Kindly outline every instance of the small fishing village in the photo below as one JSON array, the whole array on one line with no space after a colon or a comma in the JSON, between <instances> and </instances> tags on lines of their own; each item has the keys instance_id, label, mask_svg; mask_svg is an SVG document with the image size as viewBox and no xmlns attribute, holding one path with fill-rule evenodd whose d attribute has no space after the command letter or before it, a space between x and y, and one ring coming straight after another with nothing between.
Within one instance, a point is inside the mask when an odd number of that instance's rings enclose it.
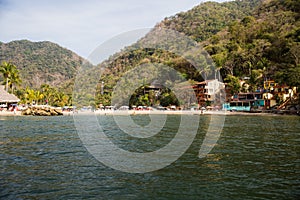
<instances>
[{"instance_id":1,"label":"small fishing village","mask_svg":"<svg viewBox=\"0 0 300 200\"><path fill-rule=\"evenodd\" d=\"M0 200L33 199L75 200L79 199L170 200L176 199L239 200L299 199L300 193L300 0L218 0L214 1L200 0L152 0L70 1L0 0L0 146Z\"/></svg>"},{"instance_id":2,"label":"small fishing village","mask_svg":"<svg viewBox=\"0 0 300 200\"><path fill-rule=\"evenodd\" d=\"M225 111L234 112L255 113L289 114L299 114L300 108L299 99L299 95L297 92L297 88L283 85L280 85L274 81L264 81L264 85L258 87L259 89L254 92L243 92L235 94L231 97L232 91L227 86L227 85L215 79L196 83L190 87L194 90L197 102L192 102L188 105L177 106L171 105L164 107L157 105L153 107L147 106L135 105L115 107L116 106L108 106L104 107L101 103L97 109L90 106L84 106L78 109L74 106L54 107L45 104L39 105L29 105L19 104L20 100L18 97L5 91L5 86L0 87L0 91L1 115L21 115L53 116L74 113L88 113L86 112L106 113L100 111L132 110L140 114L146 112L137 112L140 111L169 111L168 114L177 113L171 111L186 111L190 110L202 113L218 114L218 112L206 112L209 111ZM159 93L162 87L156 83L146 88L146 93L150 93L153 91ZM249 86L244 81L240 81L240 87L248 88ZM50 110L57 110L51 113ZM222 98L224 103L222 103L220 98ZM36 110L33 112L28 110ZM114 112L116 114L119 112Z\"/></svg>"}]
</instances>

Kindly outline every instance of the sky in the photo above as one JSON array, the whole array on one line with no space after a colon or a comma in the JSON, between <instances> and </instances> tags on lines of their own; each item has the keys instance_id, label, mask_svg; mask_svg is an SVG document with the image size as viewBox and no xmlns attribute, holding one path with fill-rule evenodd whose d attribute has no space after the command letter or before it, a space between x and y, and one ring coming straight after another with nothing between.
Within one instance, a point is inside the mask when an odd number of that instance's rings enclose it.
<instances>
[{"instance_id":1,"label":"sky","mask_svg":"<svg viewBox=\"0 0 300 200\"><path fill-rule=\"evenodd\" d=\"M190 9L206 0L25 0L0 0L0 41L6 43L15 40L26 39L32 41L50 41L58 44L73 51L84 58L88 58L91 53L101 44L122 33L138 29L151 28L156 24L165 18Z\"/></svg>"}]
</instances>

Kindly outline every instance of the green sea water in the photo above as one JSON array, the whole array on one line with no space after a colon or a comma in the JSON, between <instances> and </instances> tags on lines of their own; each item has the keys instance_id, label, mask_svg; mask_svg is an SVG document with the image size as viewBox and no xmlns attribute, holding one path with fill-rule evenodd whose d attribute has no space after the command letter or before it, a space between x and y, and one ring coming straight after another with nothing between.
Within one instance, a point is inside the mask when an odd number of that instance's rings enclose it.
<instances>
[{"instance_id":1,"label":"green sea water","mask_svg":"<svg viewBox=\"0 0 300 200\"><path fill-rule=\"evenodd\" d=\"M220 137L217 144L207 156L201 159L198 157L199 149L205 136L210 118L210 116L201 116L197 135L189 149L177 161L162 169L148 173L134 174L114 170L104 165L92 156L85 148L77 133L72 116L50 117L6 117L0 116L0 199L299 199L300 195L300 116L226 116L225 123ZM178 126L180 116L169 116L164 128L164 132L158 136L144 141L140 138L136 139L127 136L117 128L112 116L98 116L109 138L122 148L132 151L152 151L165 145L174 137L174 131ZM149 124L149 116L133 116L135 123L143 125Z\"/></svg>"}]
</instances>

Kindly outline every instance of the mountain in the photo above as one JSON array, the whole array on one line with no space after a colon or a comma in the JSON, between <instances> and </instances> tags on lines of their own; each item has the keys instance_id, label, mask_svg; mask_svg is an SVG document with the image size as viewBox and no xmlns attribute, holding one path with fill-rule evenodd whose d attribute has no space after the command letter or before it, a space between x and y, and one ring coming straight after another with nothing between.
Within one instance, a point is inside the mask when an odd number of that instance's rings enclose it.
<instances>
[{"instance_id":1,"label":"mountain","mask_svg":"<svg viewBox=\"0 0 300 200\"><path fill-rule=\"evenodd\" d=\"M156 27L161 27L175 30L184 34L190 37L194 40L198 42L204 41L221 30L234 21L243 19L244 17L252 14L262 2L262 0L236 0L222 3L214 2L204 2L197 6L186 12L182 12L170 17L165 18L163 21L156 25Z\"/></svg>"},{"instance_id":2,"label":"mountain","mask_svg":"<svg viewBox=\"0 0 300 200\"><path fill-rule=\"evenodd\" d=\"M249 79L250 91L254 91L262 82L264 78L273 79L277 82L291 86L300 86L300 66L299 62L300 36L300 0L237 0L222 3L210 2L202 3L189 11L180 13L166 18L155 26L153 30L136 43L113 55L107 60L97 66L97 69L91 68L83 72L77 84L81 86L78 96L82 99L82 105L97 105L102 104L109 105L114 87L119 80L129 71L137 66L152 63L156 63L168 66L179 72L185 79L193 81L201 81L206 75L205 69L200 72L195 70L192 64L172 51L162 50L165 48L139 48L139 43L161 41L159 35L154 35L162 29L172 29L194 40L196 44L202 46L211 57L224 80L228 82L246 77ZM83 65L84 59L70 51L50 42L33 42L22 40L5 44L0 42L0 60L12 61L20 70L24 85L38 87L42 83L48 83L53 86L62 86L69 89L74 82L74 75L79 66ZM143 105L149 103L150 97L141 95L141 91L145 94L145 90L139 88L134 95L136 105ZM176 40L169 49L180 49L186 45ZM96 100L89 90L90 86L97 84ZM132 79L144 84L138 73L133 75ZM171 71L165 71L165 74L157 74L164 80L163 75L173 77ZM101 76L101 81L95 70L105 69ZM171 96L170 91L166 90L160 96L164 97ZM122 87L126 89L132 83L124 81ZM71 94L72 90L67 92ZM169 44L161 44L167 46Z\"/></svg>"},{"instance_id":3,"label":"mountain","mask_svg":"<svg viewBox=\"0 0 300 200\"><path fill-rule=\"evenodd\" d=\"M238 20L241 20L245 17L250 14L261 4L262 0L239 0L222 3L212 2L205 2L186 12L182 12L173 16L166 18L155 26L153 32L161 28L174 30L184 34L197 42L202 42L211 37L232 23ZM131 47L127 47L124 51L117 53L105 62L109 72L105 72L110 75L118 76L130 68L129 67L140 63L143 60L147 59L158 62L171 62L175 61L174 56L162 51L159 49L147 49L141 50L141 49L130 51ZM160 38L151 37L153 36L151 32L144 38L150 38L153 40ZM183 66L181 70L188 74L190 73L184 69L187 66ZM187 78L197 78L191 74ZM178 64L185 61L179 60ZM179 65L177 68L181 68ZM136 45L135 43L132 47Z\"/></svg>"},{"instance_id":4,"label":"mountain","mask_svg":"<svg viewBox=\"0 0 300 200\"><path fill-rule=\"evenodd\" d=\"M190 80L201 81L205 75L198 72L187 60L173 52L159 48L139 48L139 43L156 42L154 41L160 42L160 37L159 33L160 29L169 29L174 30L188 37L192 40L200 44L205 42L216 34L237 21L240 21L247 16L253 14L263 2L260 0L238 0L223 3L211 2L206 2L201 4L186 12L182 12L173 16L166 18L155 26L154 29L138 42L118 53L112 56L106 61L99 66L99 68L105 68L105 70L101 77L101 81L105 83L104 89L107 95L98 95L97 99L101 102L110 103L111 94L115 85L126 72L135 67L143 64L152 63L159 63L173 68L184 76L185 79ZM177 42L173 42L170 49L179 49L186 46L179 41ZM144 81L135 76L137 81ZM163 46L168 46L168 44L160 44Z\"/></svg>"},{"instance_id":5,"label":"mountain","mask_svg":"<svg viewBox=\"0 0 300 200\"><path fill-rule=\"evenodd\" d=\"M16 65L20 73L21 78L23 87L29 86L34 88L38 88L41 84L45 83L55 87L60 86L64 84L74 78L77 68L81 66L84 61L84 59L73 52L54 43L48 41L38 42L33 42L26 40L20 40L18 41L13 41L8 43L4 43L0 42L0 62L4 61L8 61Z\"/></svg>"},{"instance_id":6,"label":"mountain","mask_svg":"<svg viewBox=\"0 0 300 200\"><path fill-rule=\"evenodd\" d=\"M212 57L217 65L221 70L225 78L228 74L240 78L247 77L251 78L249 82L255 88L259 85L266 79L271 79L282 84L290 86L300 86L300 6L300 1L296 0L274 0L264 2L253 14L233 23L206 41L205 48Z\"/></svg>"},{"instance_id":7,"label":"mountain","mask_svg":"<svg viewBox=\"0 0 300 200\"><path fill-rule=\"evenodd\" d=\"M300 38L300 5L299 0L238 0L222 3L210 2L202 3L189 11L180 13L174 16L166 18L155 26L154 29L139 41L149 41L160 40L160 36L155 34L162 28L175 30L189 37L205 48L207 52L212 58L218 70L220 71L223 78L230 85L237 80L246 77L250 80L246 81L250 86L245 92L255 91L258 87L262 85L265 79L271 79L282 84L290 86L300 86L300 66L299 62L300 58ZM101 79L105 84L105 91L108 93L106 97L102 95L98 95L99 102L109 102L110 95L115 85L126 72L141 64L150 63L160 63L171 67L178 71L187 79L201 81L205 77L205 73L196 72L191 64L185 59L173 53L157 48L137 49L139 42L114 55L102 64L106 69ZM167 47L170 49L176 49L181 48L185 45L179 41L172 43L173 47ZM134 79L140 82L144 80L139 80L138 75L134 75ZM132 84L124 82L124 89ZM165 47L169 44L161 44ZM134 93L133 96L139 96Z\"/></svg>"},{"instance_id":8,"label":"mountain","mask_svg":"<svg viewBox=\"0 0 300 200\"><path fill-rule=\"evenodd\" d=\"M48 41L40 42L33 42L26 40L20 40L7 43L0 42L0 62L5 61L9 61L16 65L20 72L23 87L29 86L38 89L40 85L44 83L54 86L60 86L69 84L72 82L77 69L85 60L68 49L63 48L56 44ZM179 31L184 33L199 42L208 38L216 33L230 23L245 16L253 11L260 1L256 0L244 1L237 1L221 3L211 2L202 3L189 11L180 13L174 16L166 18L160 23L154 28L162 27ZM117 80L124 71L124 65L131 65L138 64L142 59L150 56L151 53L153 59L163 62L166 53L151 50L150 52L138 51L124 55L117 59L113 56L109 61L113 67L107 67L110 69L107 73L115 76L112 80ZM188 70L184 70L189 76L189 78L196 78L197 74L193 76ZM115 81L109 81L107 87L112 88ZM183 69L184 67L178 66ZM181 63L180 59L178 62Z\"/></svg>"}]
</instances>

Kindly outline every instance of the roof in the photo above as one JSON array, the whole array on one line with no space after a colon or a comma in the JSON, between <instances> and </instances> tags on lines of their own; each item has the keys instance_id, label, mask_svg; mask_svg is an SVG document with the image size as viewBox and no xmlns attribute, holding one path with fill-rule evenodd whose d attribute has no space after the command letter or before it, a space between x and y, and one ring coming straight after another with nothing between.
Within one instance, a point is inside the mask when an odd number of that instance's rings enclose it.
<instances>
[{"instance_id":1,"label":"roof","mask_svg":"<svg viewBox=\"0 0 300 200\"><path fill-rule=\"evenodd\" d=\"M203 82L198 82L194 84L196 85L204 85L208 83L208 81L201 81Z\"/></svg>"},{"instance_id":2,"label":"roof","mask_svg":"<svg viewBox=\"0 0 300 200\"><path fill-rule=\"evenodd\" d=\"M20 101L21 100L14 95L9 93L4 90L4 86L0 86L0 103L15 103Z\"/></svg>"},{"instance_id":3,"label":"roof","mask_svg":"<svg viewBox=\"0 0 300 200\"><path fill-rule=\"evenodd\" d=\"M217 79L211 79L207 80L203 80L205 81L194 83L197 85L203 85L213 81L216 81L221 82ZM223 83L222 81L221 83Z\"/></svg>"}]
</instances>

